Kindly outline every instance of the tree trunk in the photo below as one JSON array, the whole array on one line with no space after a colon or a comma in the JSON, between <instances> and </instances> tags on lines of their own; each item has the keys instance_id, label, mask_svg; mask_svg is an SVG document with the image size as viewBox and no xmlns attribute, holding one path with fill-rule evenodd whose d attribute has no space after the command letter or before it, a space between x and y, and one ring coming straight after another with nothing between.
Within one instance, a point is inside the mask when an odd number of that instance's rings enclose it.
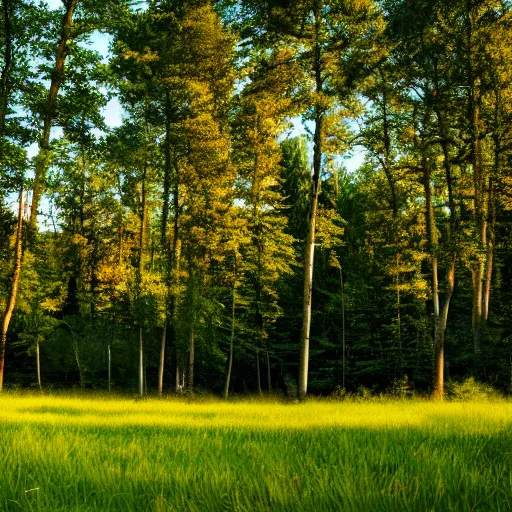
<instances>
[{"instance_id":1,"label":"tree trunk","mask_svg":"<svg viewBox=\"0 0 512 512\"><path fill-rule=\"evenodd\" d=\"M184 390L180 382L180 364L183 359L183 355L178 343L177 328L176 330L177 320L177 312L179 300L178 287L180 279L181 251L181 244L179 238L179 191L178 174L177 174L175 180L173 194L174 215L172 248L170 273L171 287L169 299L169 303L168 318L171 323L171 331L172 341L175 350L176 366L176 392ZM178 173L178 168L176 164L175 169Z\"/></svg>"},{"instance_id":2,"label":"tree trunk","mask_svg":"<svg viewBox=\"0 0 512 512\"><path fill-rule=\"evenodd\" d=\"M340 276L341 302L342 324L342 388L345 389L346 367L346 342L345 319L345 300L344 287L343 272L341 264L339 268Z\"/></svg>"},{"instance_id":3,"label":"tree trunk","mask_svg":"<svg viewBox=\"0 0 512 512\"><path fill-rule=\"evenodd\" d=\"M493 271L494 255L495 238L494 229L495 229L493 225L491 232L490 238L488 243L487 252L487 256L485 276L484 302L483 305L483 320L487 322L489 315L490 298L491 292ZM495 217L493 223L495 225Z\"/></svg>"},{"instance_id":4,"label":"tree trunk","mask_svg":"<svg viewBox=\"0 0 512 512\"><path fill-rule=\"evenodd\" d=\"M109 343L107 350L108 352L108 391L110 394L112 390L111 379L111 347Z\"/></svg>"},{"instance_id":5,"label":"tree trunk","mask_svg":"<svg viewBox=\"0 0 512 512\"><path fill-rule=\"evenodd\" d=\"M232 304L231 325L230 342L230 346L228 360L228 367L226 377L224 392L224 399L227 399L229 394L229 389L232 371L234 350L235 327L236 311L236 278L237 280L236 271L236 261L235 263L235 272L233 284L232 297Z\"/></svg>"},{"instance_id":6,"label":"tree trunk","mask_svg":"<svg viewBox=\"0 0 512 512\"><path fill-rule=\"evenodd\" d=\"M509 389L509 393L511 393L512 391L512 353L510 356L510 378Z\"/></svg>"},{"instance_id":7,"label":"tree trunk","mask_svg":"<svg viewBox=\"0 0 512 512\"><path fill-rule=\"evenodd\" d=\"M489 315L490 298L491 292L493 271L494 259L494 252L496 240L496 211L497 207L496 200L496 187L495 183L497 178L500 174L501 165L502 149L500 134L501 123L500 122L500 114L501 100L499 88L495 88L495 95L494 122L494 159L493 174L489 180L488 201L488 206L490 213L490 219L489 234L487 242L487 252L485 276L485 282L483 312L483 321L487 322Z\"/></svg>"},{"instance_id":8,"label":"tree trunk","mask_svg":"<svg viewBox=\"0 0 512 512\"><path fill-rule=\"evenodd\" d=\"M68 0L64 2L66 9L62 21L62 26L57 51L55 64L51 79L50 87L43 120L43 129L39 141L39 153L35 162L35 172L33 192L31 210L30 223L34 229L37 224L37 212L41 196L44 190L44 183L48 166L48 157L51 127L56 114L55 110L57 97L63 78L65 64L69 49L69 45L72 39L72 29L73 17L76 5L76 0Z\"/></svg>"},{"instance_id":9,"label":"tree trunk","mask_svg":"<svg viewBox=\"0 0 512 512\"><path fill-rule=\"evenodd\" d=\"M80 359L80 355L78 342L76 338L75 333L71 330L72 341L74 352L76 362L79 374L80 387L82 390L85 389L85 378L83 370Z\"/></svg>"},{"instance_id":10,"label":"tree trunk","mask_svg":"<svg viewBox=\"0 0 512 512\"><path fill-rule=\"evenodd\" d=\"M258 393L261 397L262 393L261 381L260 362L259 353L259 349L256 349L256 363L257 381L257 385Z\"/></svg>"},{"instance_id":11,"label":"tree trunk","mask_svg":"<svg viewBox=\"0 0 512 512\"><path fill-rule=\"evenodd\" d=\"M137 297L140 298L142 290L141 291L142 281L142 275L144 268L144 253L146 245L147 210L146 189L147 165L145 162L143 173L141 188L140 226L139 233L139 247L137 275ZM139 374L138 378L139 390L139 394L142 398L144 395L144 354L143 331L142 322L139 326Z\"/></svg>"},{"instance_id":12,"label":"tree trunk","mask_svg":"<svg viewBox=\"0 0 512 512\"><path fill-rule=\"evenodd\" d=\"M447 321L450 303L454 288L455 276L455 256L452 251L450 263L447 276L447 288L445 297L441 311L439 295L439 278L438 274L439 268L438 255L439 251L437 230L433 207L431 184L431 173L428 159L424 157L423 164L423 177L424 181L426 217L428 248L430 254L432 282L432 298L434 310L434 383L433 398L437 400L444 400L444 346Z\"/></svg>"},{"instance_id":13,"label":"tree trunk","mask_svg":"<svg viewBox=\"0 0 512 512\"><path fill-rule=\"evenodd\" d=\"M39 341L36 341L36 364L37 372L38 386L41 393L43 391L42 384L41 374L40 355L40 346Z\"/></svg>"},{"instance_id":14,"label":"tree trunk","mask_svg":"<svg viewBox=\"0 0 512 512\"><path fill-rule=\"evenodd\" d=\"M176 367L175 382L176 392L181 391L182 391L181 376L180 367L180 363L178 357L176 360Z\"/></svg>"},{"instance_id":15,"label":"tree trunk","mask_svg":"<svg viewBox=\"0 0 512 512\"><path fill-rule=\"evenodd\" d=\"M0 393L3 388L3 383L8 329L17 300L23 257L23 200L24 198L23 187L20 187L19 200L18 220L15 247L15 258L13 275L11 281L11 288L6 309L3 316L2 327L0 335Z\"/></svg>"},{"instance_id":16,"label":"tree trunk","mask_svg":"<svg viewBox=\"0 0 512 512\"><path fill-rule=\"evenodd\" d=\"M434 308L434 385L433 398L436 400L444 400L444 331L440 323L440 307L438 287L438 269L437 250L431 254L432 274L432 296ZM431 207L432 216L433 218L433 212ZM435 223L432 228L435 229ZM432 217L431 222L434 222ZM432 240L432 235L429 236Z\"/></svg>"},{"instance_id":17,"label":"tree trunk","mask_svg":"<svg viewBox=\"0 0 512 512\"><path fill-rule=\"evenodd\" d=\"M195 295L196 291L196 282L193 268L190 265L189 278L189 284L188 282L189 290L190 326L189 339L188 356L187 379L187 386L186 388L188 392L193 393L194 389L194 379L195 357L195 330L196 326L195 323L196 313L195 309L196 305L196 299Z\"/></svg>"},{"instance_id":18,"label":"tree trunk","mask_svg":"<svg viewBox=\"0 0 512 512\"><path fill-rule=\"evenodd\" d=\"M490 188L490 204L491 214L489 234L487 242L486 269L485 267L485 284L483 292L484 293L483 304L483 322L487 322L489 315L490 297L491 293L494 258L494 251L496 240L496 202L493 191L494 184L491 181Z\"/></svg>"},{"instance_id":19,"label":"tree trunk","mask_svg":"<svg viewBox=\"0 0 512 512\"><path fill-rule=\"evenodd\" d=\"M445 332L440 325L439 318L435 318L435 325L434 348L434 362L435 366L434 387L432 398L437 401L444 401L444 367L445 363L444 356L444 342Z\"/></svg>"},{"instance_id":20,"label":"tree trunk","mask_svg":"<svg viewBox=\"0 0 512 512\"><path fill-rule=\"evenodd\" d=\"M308 378L310 334L312 307L312 297L316 228L316 221L319 197L323 144L323 125L324 115L320 107L316 107L315 118L314 153L312 187L312 197L306 253L305 264L303 306L303 319L301 335L298 392L298 396L301 401L307 395ZM315 0L314 6L315 26L315 35L314 66L316 86L316 92L321 93L323 89L321 45L320 44L321 22L321 0Z\"/></svg>"},{"instance_id":21,"label":"tree trunk","mask_svg":"<svg viewBox=\"0 0 512 512\"><path fill-rule=\"evenodd\" d=\"M487 199L487 206L489 213L488 226L486 235L486 257L483 282L483 288L482 292L483 296L482 311L482 326L488 321L492 281L494 258L494 249L496 241L496 205L495 182L494 176L490 176L488 188ZM494 175L498 177L500 168L500 155L501 149L497 134L495 137L495 152Z\"/></svg>"},{"instance_id":22,"label":"tree trunk","mask_svg":"<svg viewBox=\"0 0 512 512\"><path fill-rule=\"evenodd\" d=\"M122 223L119 228L119 244L118 261L119 265L122 265L124 261L124 250L123 252L124 246L124 229Z\"/></svg>"},{"instance_id":23,"label":"tree trunk","mask_svg":"<svg viewBox=\"0 0 512 512\"><path fill-rule=\"evenodd\" d=\"M473 61L474 41L474 6L472 0L467 0L467 42L469 50L468 60L469 98L468 102L470 125L470 153L473 173L474 201L474 224L477 235L478 249L484 250L487 244L487 226L485 198L485 178L482 160L482 143L480 133L480 119L481 93ZM485 258L479 255L472 269L472 282L473 298L472 317L473 345L474 353L479 354L481 347L481 333L483 321L483 284L485 269Z\"/></svg>"},{"instance_id":24,"label":"tree trunk","mask_svg":"<svg viewBox=\"0 0 512 512\"><path fill-rule=\"evenodd\" d=\"M164 371L165 355L166 345L167 325L166 321L164 324L161 341L160 358L159 370L158 387L158 392L161 397L163 393L163 379Z\"/></svg>"},{"instance_id":25,"label":"tree trunk","mask_svg":"<svg viewBox=\"0 0 512 512\"><path fill-rule=\"evenodd\" d=\"M161 233L161 246L168 255L167 246L167 227L169 215L169 203L171 187L171 107L170 94L168 90L166 90L165 97L165 123L166 127L164 149L165 156L164 175L163 185L162 208Z\"/></svg>"},{"instance_id":26,"label":"tree trunk","mask_svg":"<svg viewBox=\"0 0 512 512\"><path fill-rule=\"evenodd\" d=\"M307 393L309 358L310 330L311 324L313 275L314 265L315 236L316 226L316 216L318 201L318 190L316 189L314 193L312 209L309 224L309 232L306 253L304 285L303 318L301 337L300 362L299 371L299 398L304 398Z\"/></svg>"},{"instance_id":27,"label":"tree trunk","mask_svg":"<svg viewBox=\"0 0 512 512\"><path fill-rule=\"evenodd\" d=\"M83 369L81 363L80 357L80 353L78 341L75 332L72 328L67 322L63 320L62 323L69 331L71 335L73 349L76 363L79 374L79 380L81 389L85 389L85 378Z\"/></svg>"},{"instance_id":28,"label":"tree trunk","mask_svg":"<svg viewBox=\"0 0 512 512\"><path fill-rule=\"evenodd\" d=\"M170 317L174 321L173 301L169 300L169 290L172 283L172 267L175 262L176 239L173 242L173 254L170 255L167 238L167 229L169 213L169 203L171 187L171 109L170 93L166 89L165 98L165 124L166 128L165 135L164 151L165 155L164 176L162 204L161 239L161 244L164 255L166 267L166 276L167 292L165 317L161 343L159 373L158 392L161 397L163 393L163 381L168 319Z\"/></svg>"},{"instance_id":29,"label":"tree trunk","mask_svg":"<svg viewBox=\"0 0 512 512\"><path fill-rule=\"evenodd\" d=\"M141 326L139 329L139 387L139 394L142 398L144 395L144 354L143 333L143 329Z\"/></svg>"},{"instance_id":30,"label":"tree trunk","mask_svg":"<svg viewBox=\"0 0 512 512\"><path fill-rule=\"evenodd\" d=\"M455 250L452 245L457 230L456 208L453 187L452 165L450 160L449 145L449 132L444 119L443 113L436 101L435 106L435 110L438 121L440 141L443 155L443 164L445 172L448 194L448 201L450 213L450 217L448 235L449 250L451 254L450 259L450 265L447 275L447 288L441 312L439 301L438 290L438 280L437 276L438 266L437 256L438 250L437 246L438 242L436 233L434 240L436 285L436 299L437 313L435 313L435 333L434 340L435 374L433 398L437 400L444 400L444 349L445 337L449 308L454 289L455 277L455 267L456 257ZM435 230L435 220L432 213L431 225ZM440 86L436 85L436 91ZM440 100L439 95L435 98Z\"/></svg>"},{"instance_id":31,"label":"tree trunk","mask_svg":"<svg viewBox=\"0 0 512 512\"><path fill-rule=\"evenodd\" d=\"M194 376L195 354L195 327L192 322L190 333L189 346L189 352L188 375L188 383L187 390L192 393L194 389Z\"/></svg>"},{"instance_id":32,"label":"tree trunk","mask_svg":"<svg viewBox=\"0 0 512 512\"><path fill-rule=\"evenodd\" d=\"M472 270L472 279L473 299L472 316L473 344L474 354L479 354L481 347L481 335L482 313L483 285L484 266L482 261L478 261Z\"/></svg>"},{"instance_id":33,"label":"tree trunk","mask_svg":"<svg viewBox=\"0 0 512 512\"><path fill-rule=\"evenodd\" d=\"M272 393L271 371L270 356L268 349L268 348L265 349L266 355L267 371L267 375L268 393Z\"/></svg>"},{"instance_id":34,"label":"tree trunk","mask_svg":"<svg viewBox=\"0 0 512 512\"><path fill-rule=\"evenodd\" d=\"M396 304L397 326L397 332L399 355L399 377L402 378L403 362L402 335L401 330L401 306L400 283L400 275L399 270L400 256L397 252L396 257Z\"/></svg>"},{"instance_id":35,"label":"tree trunk","mask_svg":"<svg viewBox=\"0 0 512 512\"><path fill-rule=\"evenodd\" d=\"M455 276L455 257L452 257L452 262L447 274L447 290L443 305L443 309L439 317L435 317L435 336L434 340L435 352L435 373L433 398L440 401L444 400L444 346L448 315L451 298L454 290Z\"/></svg>"}]
</instances>

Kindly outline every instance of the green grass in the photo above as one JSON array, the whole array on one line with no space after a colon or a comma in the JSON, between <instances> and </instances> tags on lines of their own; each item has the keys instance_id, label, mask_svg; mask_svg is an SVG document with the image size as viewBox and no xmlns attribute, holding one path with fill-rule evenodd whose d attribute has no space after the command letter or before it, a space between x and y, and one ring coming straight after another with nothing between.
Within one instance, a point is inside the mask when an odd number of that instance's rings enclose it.
<instances>
[{"instance_id":1,"label":"green grass","mask_svg":"<svg viewBox=\"0 0 512 512\"><path fill-rule=\"evenodd\" d=\"M238 402L150 400L16 396L7 394L0 397L0 511L123 511L301 511L495 511L512 511L512 402L466 403L390 402L386 403L312 402L301 404L249 401Z\"/></svg>"}]
</instances>

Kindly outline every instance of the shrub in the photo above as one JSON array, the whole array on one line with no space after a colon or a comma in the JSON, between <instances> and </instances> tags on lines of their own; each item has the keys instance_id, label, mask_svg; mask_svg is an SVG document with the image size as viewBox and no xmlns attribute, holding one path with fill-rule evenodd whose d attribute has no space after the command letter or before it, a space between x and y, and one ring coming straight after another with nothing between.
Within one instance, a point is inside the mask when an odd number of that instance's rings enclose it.
<instances>
[{"instance_id":1,"label":"shrub","mask_svg":"<svg viewBox=\"0 0 512 512\"><path fill-rule=\"evenodd\" d=\"M349 396L345 388L341 386L338 385L331 394L330 397L333 400L343 400Z\"/></svg>"},{"instance_id":2,"label":"shrub","mask_svg":"<svg viewBox=\"0 0 512 512\"><path fill-rule=\"evenodd\" d=\"M408 376L406 374L401 378L397 378L393 380L392 386L388 389L388 393L391 397L401 399L408 399L413 398L414 394L414 386L409 380Z\"/></svg>"},{"instance_id":3,"label":"shrub","mask_svg":"<svg viewBox=\"0 0 512 512\"><path fill-rule=\"evenodd\" d=\"M491 386L477 381L472 377L471 377L461 382L455 381L448 381L446 385L446 392L449 399L463 401L490 401L503 399L503 396Z\"/></svg>"}]
</instances>

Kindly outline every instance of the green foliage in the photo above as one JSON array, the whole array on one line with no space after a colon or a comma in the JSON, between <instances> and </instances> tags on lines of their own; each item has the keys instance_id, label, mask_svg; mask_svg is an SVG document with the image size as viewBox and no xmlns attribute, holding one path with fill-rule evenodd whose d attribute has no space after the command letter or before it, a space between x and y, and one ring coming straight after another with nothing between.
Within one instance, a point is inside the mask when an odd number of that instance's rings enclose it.
<instances>
[{"instance_id":1,"label":"green foliage","mask_svg":"<svg viewBox=\"0 0 512 512\"><path fill-rule=\"evenodd\" d=\"M44 381L57 386L78 385L107 388L108 348L113 385L132 389L139 360L139 328L143 336L143 363L148 389L154 388L162 361L166 388L175 388L175 375L183 383L194 364L198 389L222 391L228 356L233 341L232 389L235 393L256 391L259 385L294 395L303 310L305 253L312 203L312 170L317 171L320 184L312 304L310 390L319 394L391 391L395 396L430 393L441 332L447 378L457 381L470 375L483 385L510 392L512 386L510 216L512 191L512 100L510 2L325 0L159 1L140 9L131 2L80 0L63 41L63 17L71 1L51 10L44 2L8 1L0 16L0 307L4 315L15 275L16 197L22 184L31 203L36 181L42 195L38 232L25 211L22 268L13 319L7 332L6 384L34 382L33 346L40 345ZM123 125L109 130L103 115L108 100L115 96L123 107ZM88 46L100 31L112 42L108 55L99 55ZM359 169L344 169L343 158L364 152ZM161 341L165 326L167 351L160 362ZM454 263L453 295L448 275Z\"/></svg>"},{"instance_id":2,"label":"green foliage","mask_svg":"<svg viewBox=\"0 0 512 512\"><path fill-rule=\"evenodd\" d=\"M453 400L462 401L471 401L475 402L500 400L504 397L491 386L477 381L472 376L463 381L451 381L447 382L446 391L449 398Z\"/></svg>"}]
</instances>

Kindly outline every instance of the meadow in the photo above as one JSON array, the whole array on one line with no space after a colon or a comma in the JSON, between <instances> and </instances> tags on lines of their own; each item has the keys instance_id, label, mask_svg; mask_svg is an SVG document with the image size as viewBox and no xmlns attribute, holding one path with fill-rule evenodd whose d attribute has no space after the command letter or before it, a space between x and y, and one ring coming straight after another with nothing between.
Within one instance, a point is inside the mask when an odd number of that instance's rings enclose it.
<instances>
[{"instance_id":1,"label":"meadow","mask_svg":"<svg viewBox=\"0 0 512 512\"><path fill-rule=\"evenodd\" d=\"M55 396L27 396L6 393L0 397L0 511L91 511L316 511L512 511L512 402L481 403L408 401L364 402L308 401L302 404L252 400L225 402L210 400L149 399L144 401L122 398Z\"/></svg>"}]
</instances>

